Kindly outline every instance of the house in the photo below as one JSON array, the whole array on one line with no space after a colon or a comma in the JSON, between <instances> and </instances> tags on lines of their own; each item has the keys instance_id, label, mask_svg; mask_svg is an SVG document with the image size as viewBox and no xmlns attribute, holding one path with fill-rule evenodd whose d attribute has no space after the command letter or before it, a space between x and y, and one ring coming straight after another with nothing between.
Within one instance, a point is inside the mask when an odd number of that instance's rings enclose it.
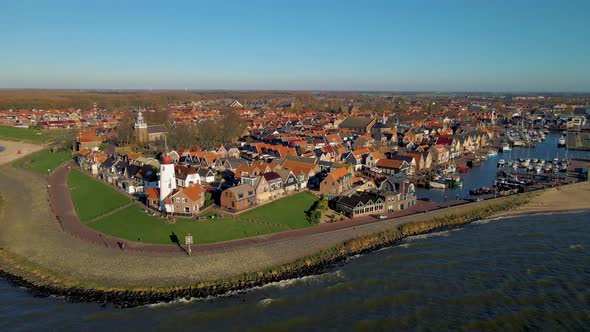
<instances>
[{"instance_id":1,"label":"house","mask_svg":"<svg viewBox=\"0 0 590 332\"><path fill-rule=\"evenodd\" d=\"M431 161L435 164L442 164L448 162L450 158L449 154L449 150L444 145L436 144L438 145L434 145L431 149L433 156Z\"/></svg>"},{"instance_id":2,"label":"house","mask_svg":"<svg viewBox=\"0 0 590 332\"><path fill-rule=\"evenodd\" d=\"M380 191L388 194L385 200L386 208L387 212L402 210L416 206L416 196L414 184L410 182L406 176L400 173L388 177L384 180L380 182L379 187Z\"/></svg>"},{"instance_id":3,"label":"house","mask_svg":"<svg viewBox=\"0 0 590 332\"><path fill-rule=\"evenodd\" d=\"M200 184L201 180L197 170L193 168L187 166L181 165L175 165L175 175L178 188L179 187L189 187L195 184Z\"/></svg>"},{"instance_id":4,"label":"house","mask_svg":"<svg viewBox=\"0 0 590 332\"><path fill-rule=\"evenodd\" d=\"M281 176L276 172L267 172L269 173L264 173L262 176L266 181L268 184L270 194L271 192L272 199L276 199L278 197L282 196L284 193L283 184L283 180Z\"/></svg>"},{"instance_id":5,"label":"house","mask_svg":"<svg viewBox=\"0 0 590 332\"><path fill-rule=\"evenodd\" d=\"M405 156L412 157L413 159L413 161L416 166L416 170L421 170L425 168L425 160L421 157L423 156L421 153L417 152L406 152Z\"/></svg>"},{"instance_id":6,"label":"house","mask_svg":"<svg viewBox=\"0 0 590 332\"><path fill-rule=\"evenodd\" d=\"M383 174L389 175L399 173L405 174L409 174L411 168L409 163L407 161L399 159L381 159L376 162L375 167Z\"/></svg>"},{"instance_id":7,"label":"house","mask_svg":"<svg viewBox=\"0 0 590 332\"><path fill-rule=\"evenodd\" d=\"M138 184L138 189L144 191L148 188L158 188L159 184L158 169L151 165L145 165L136 173L135 178Z\"/></svg>"},{"instance_id":8,"label":"house","mask_svg":"<svg viewBox=\"0 0 590 332\"><path fill-rule=\"evenodd\" d=\"M197 172L199 176L200 182L201 184L206 183L211 183L215 181L215 173L211 170L207 168L199 168Z\"/></svg>"},{"instance_id":9,"label":"house","mask_svg":"<svg viewBox=\"0 0 590 332\"><path fill-rule=\"evenodd\" d=\"M256 196L254 187L248 184L240 184L240 185L226 189L221 194L220 203L220 207L231 211L239 211L250 208L256 204Z\"/></svg>"},{"instance_id":10,"label":"house","mask_svg":"<svg viewBox=\"0 0 590 332\"><path fill-rule=\"evenodd\" d=\"M407 162L409 166L408 170L407 170L406 174L410 175L414 174L416 170L418 165L417 164L418 162L414 156L405 154L394 153L390 155L390 159L398 160L402 160Z\"/></svg>"},{"instance_id":11,"label":"house","mask_svg":"<svg viewBox=\"0 0 590 332\"><path fill-rule=\"evenodd\" d=\"M344 192L350 190L352 186L352 175L347 168L342 167L328 174L320 183L320 193L329 196L335 196L340 195Z\"/></svg>"},{"instance_id":12,"label":"house","mask_svg":"<svg viewBox=\"0 0 590 332\"><path fill-rule=\"evenodd\" d=\"M278 169L278 168L274 171L281 177L282 183L285 193L288 193L300 189L299 183L297 179L297 178L292 171L285 169Z\"/></svg>"},{"instance_id":13,"label":"house","mask_svg":"<svg viewBox=\"0 0 590 332\"><path fill-rule=\"evenodd\" d=\"M174 189L164 200L165 212L172 215L192 216L195 214L199 213L205 202L205 194L206 190L201 185L194 185L187 187Z\"/></svg>"},{"instance_id":14,"label":"house","mask_svg":"<svg viewBox=\"0 0 590 332\"><path fill-rule=\"evenodd\" d=\"M337 126L341 129L347 129L351 131L360 135L367 133L370 133L372 128L376 121L375 119L371 117L353 116L349 116Z\"/></svg>"},{"instance_id":15,"label":"house","mask_svg":"<svg viewBox=\"0 0 590 332\"><path fill-rule=\"evenodd\" d=\"M342 213L348 217L353 218L368 215L385 213L385 197L373 192L359 192L361 193L356 193L349 196L338 196L333 200L332 204L335 210Z\"/></svg>"},{"instance_id":16,"label":"house","mask_svg":"<svg viewBox=\"0 0 590 332\"><path fill-rule=\"evenodd\" d=\"M273 193L270 192L269 184L263 176L243 176L240 180L240 184L243 185L245 184L253 187L255 192L255 204L261 204L265 202L269 201L273 199Z\"/></svg>"}]
</instances>

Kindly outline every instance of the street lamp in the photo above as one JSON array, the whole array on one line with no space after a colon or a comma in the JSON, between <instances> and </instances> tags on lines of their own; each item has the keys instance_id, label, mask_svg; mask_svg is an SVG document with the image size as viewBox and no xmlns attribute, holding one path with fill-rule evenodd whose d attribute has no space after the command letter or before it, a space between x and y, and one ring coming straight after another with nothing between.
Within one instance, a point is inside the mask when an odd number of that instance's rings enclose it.
<instances>
[{"instance_id":1,"label":"street lamp","mask_svg":"<svg viewBox=\"0 0 590 332\"><path fill-rule=\"evenodd\" d=\"M192 237L189 232L187 236L185 236L185 243L187 246L187 252L190 257L191 253L191 245L193 242L193 237Z\"/></svg>"}]
</instances>

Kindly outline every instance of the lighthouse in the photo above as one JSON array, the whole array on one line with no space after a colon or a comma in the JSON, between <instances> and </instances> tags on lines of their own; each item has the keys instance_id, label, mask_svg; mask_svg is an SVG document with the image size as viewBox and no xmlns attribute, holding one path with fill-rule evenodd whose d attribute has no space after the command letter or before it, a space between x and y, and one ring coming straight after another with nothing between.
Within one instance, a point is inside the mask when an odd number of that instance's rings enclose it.
<instances>
[{"instance_id":1,"label":"lighthouse","mask_svg":"<svg viewBox=\"0 0 590 332\"><path fill-rule=\"evenodd\" d=\"M176 184L174 164L171 157L166 154L162 159L160 166L159 186L160 190L160 204L162 211L166 211L164 201L175 188L176 190Z\"/></svg>"}]
</instances>

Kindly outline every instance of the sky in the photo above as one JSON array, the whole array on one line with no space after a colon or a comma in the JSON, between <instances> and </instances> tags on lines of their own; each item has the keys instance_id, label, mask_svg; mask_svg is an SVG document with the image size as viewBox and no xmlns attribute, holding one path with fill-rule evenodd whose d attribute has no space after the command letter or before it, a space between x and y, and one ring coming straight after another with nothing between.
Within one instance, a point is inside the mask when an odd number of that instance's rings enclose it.
<instances>
[{"instance_id":1,"label":"sky","mask_svg":"<svg viewBox=\"0 0 590 332\"><path fill-rule=\"evenodd\" d=\"M0 1L0 88L139 89L238 89L399 91L590 92L590 0L526 1L522 0L444 0L324 1L318 0L170 1L90 0L86 1L44 0Z\"/></svg>"}]
</instances>

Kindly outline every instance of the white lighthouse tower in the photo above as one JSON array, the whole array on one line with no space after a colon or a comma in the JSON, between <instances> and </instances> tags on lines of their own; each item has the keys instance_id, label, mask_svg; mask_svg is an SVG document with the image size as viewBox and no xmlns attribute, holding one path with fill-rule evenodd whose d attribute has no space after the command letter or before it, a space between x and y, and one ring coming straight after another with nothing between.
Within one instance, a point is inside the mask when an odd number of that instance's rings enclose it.
<instances>
[{"instance_id":1,"label":"white lighthouse tower","mask_svg":"<svg viewBox=\"0 0 590 332\"><path fill-rule=\"evenodd\" d=\"M167 155L162 158L162 162L160 164L159 187L160 189L160 204L162 211L166 211L166 207L164 203L164 199L176 188L176 184L174 164L170 156Z\"/></svg>"}]
</instances>

